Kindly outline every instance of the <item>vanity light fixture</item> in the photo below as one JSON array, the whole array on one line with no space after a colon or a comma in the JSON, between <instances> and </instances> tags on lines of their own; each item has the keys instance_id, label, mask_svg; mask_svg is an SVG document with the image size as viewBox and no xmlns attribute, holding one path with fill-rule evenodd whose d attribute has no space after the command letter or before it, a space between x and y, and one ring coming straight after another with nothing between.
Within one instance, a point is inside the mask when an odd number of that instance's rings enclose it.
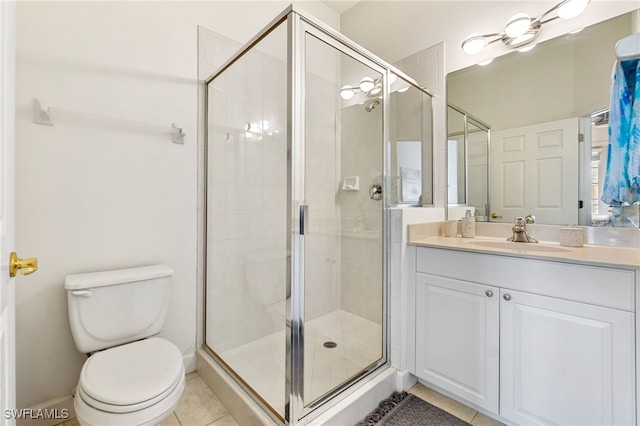
<instances>
[{"instance_id":1,"label":"vanity light fixture","mask_svg":"<svg viewBox=\"0 0 640 426\"><path fill-rule=\"evenodd\" d=\"M518 13L510 18L505 27L504 33L511 38L518 37L526 33L529 29L531 25L531 19L529 15L525 13Z\"/></svg>"},{"instance_id":2,"label":"vanity light fixture","mask_svg":"<svg viewBox=\"0 0 640 426\"><path fill-rule=\"evenodd\" d=\"M341 98L345 100L349 100L355 96L356 92L356 90L360 91L359 87L357 89L351 86L347 85L346 85L341 88L340 93Z\"/></svg>"},{"instance_id":3,"label":"vanity light fixture","mask_svg":"<svg viewBox=\"0 0 640 426\"><path fill-rule=\"evenodd\" d=\"M501 41L507 47L516 49L528 44L535 40L540 34L543 24L559 18L564 19L570 19L575 17L582 13L587 7L591 0L564 0L534 19L525 13L519 13L511 17L508 21L503 32L498 33L484 34L474 33L468 36L463 42L461 47L467 54L474 54L479 52L486 46L497 41Z\"/></svg>"},{"instance_id":4,"label":"vanity light fixture","mask_svg":"<svg viewBox=\"0 0 640 426\"><path fill-rule=\"evenodd\" d=\"M360 81L359 89L360 88L363 92L368 92L372 90L375 86L375 82L374 81L371 77L365 76Z\"/></svg>"},{"instance_id":5,"label":"vanity light fixture","mask_svg":"<svg viewBox=\"0 0 640 426\"><path fill-rule=\"evenodd\" d=\"M358 86L345 85L340 90L340 97L345 100L350 100L357 94L364 93L368 96L374 96L379 94L382 90L382 77L375 79L367 76L361 78ZM389 76L389 85L395 84L398 76L392 73Z\"/></svg>"}]
</instances>

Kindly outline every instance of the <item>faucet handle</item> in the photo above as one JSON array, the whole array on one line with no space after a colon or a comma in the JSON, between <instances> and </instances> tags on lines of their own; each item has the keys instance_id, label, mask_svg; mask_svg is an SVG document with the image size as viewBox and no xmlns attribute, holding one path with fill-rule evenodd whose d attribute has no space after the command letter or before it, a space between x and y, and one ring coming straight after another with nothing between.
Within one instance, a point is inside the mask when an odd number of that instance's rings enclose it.
<instances>
[{"instance_id":1,"label":"faucet handle","mask_svg":"<svg viewBox=\"0 0 640 426\"><path fill-rule=\"evenodd\" d=\"M528 224L535 224L535 216L531 214L528 214L524 219L527 225Z\"/></svg>"},{"instance_id":2,"label":"faucet handle","mask_svg":"<svg viewBox=\"0 0 640 426\"><path fill-rule=\"evenodd\" d=\"M514 224L517 226L525 226L526 224L525 218L518 216L517 215L514 219Z\"/></svg>"}]
</instances>

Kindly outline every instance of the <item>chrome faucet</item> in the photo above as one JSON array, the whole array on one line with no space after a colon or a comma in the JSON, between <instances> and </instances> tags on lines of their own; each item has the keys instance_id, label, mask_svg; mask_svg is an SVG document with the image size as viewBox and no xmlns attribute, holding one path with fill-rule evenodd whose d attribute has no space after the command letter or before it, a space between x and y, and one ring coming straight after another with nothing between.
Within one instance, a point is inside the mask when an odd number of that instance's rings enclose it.
<instances>
[{"instance_id":1,"label":"chrome faucet","mask_svg":"<svg viewBox=\"0 0 640 426\"><path fill-rule=\"evenodd\" d=\"M514 227L512 227L513 235L506 240L509 241L527 243L538 243L538 241L529 235L526 229L527 220L522 217L515 217Z\"/></svg>"}]
</instances>

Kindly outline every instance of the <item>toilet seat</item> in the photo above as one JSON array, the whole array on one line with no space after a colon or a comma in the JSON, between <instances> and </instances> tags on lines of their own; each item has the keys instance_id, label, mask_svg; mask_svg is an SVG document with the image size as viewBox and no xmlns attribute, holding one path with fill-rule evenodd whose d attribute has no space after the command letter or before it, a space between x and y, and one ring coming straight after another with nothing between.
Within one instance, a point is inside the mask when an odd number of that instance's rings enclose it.
<instances>
[{"instance_id":1,"label":"toilet seat","mask_svg":"<svg viewBox=\"0 0 640 426\"><path fill-rule=\"evenodd\" d=\"M156 426L162 423L175 410L184 389L185 383L185 376L182 376L176 388L164 399L155 404L141 410L125 413L119 413L105 412L90 405L77 395L74 401L74 407L77 419L81 426L121 426L125 425L130 426Z\"/></svg>"},{"instance_id":2,"label":"toilet seat","mask_svg":"<svg viewBox=\"0 0 640 426\"><path fill-rule=\"evenodd\" d=\"M173 344L161 338L153 337L96 353L87 360L82 369L76 394L88 405L106 413L127 413L141 410L159 403L173 393L184 379L184 369L181 352Z\"/></svg>"}]
</instances>

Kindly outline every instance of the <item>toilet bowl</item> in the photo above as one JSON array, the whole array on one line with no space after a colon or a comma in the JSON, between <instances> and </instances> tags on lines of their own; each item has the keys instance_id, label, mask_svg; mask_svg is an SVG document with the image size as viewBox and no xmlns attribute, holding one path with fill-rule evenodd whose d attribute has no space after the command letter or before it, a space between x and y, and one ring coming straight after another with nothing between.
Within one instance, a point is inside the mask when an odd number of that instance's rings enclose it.
<instances>
[{"instance_id":1,"label":"toilet bowl","mask_svg":"<svg viewBox=\"0 0 640 426\"><path fill-rule=\"evenodd\" d=\"M99 426L144 425L157 425L172 413L184 389L185 377L182 357L175 345L163 339L154 337L96 353L86 361L82 369L74 403L77 418L82 424Z\"/></svg>"},{"instance_id":2,"label":"toilet bowl","mask_svg":"<svg viewBox=\"0 0 640 426\"><path fill-rule=\"evenodd\" d=\"M156 425L172 414L183 392L185 384L185 371L181 352L172 342L159 337L151 337L159 332L163 324L168 302L169 279L174 271L163 265L67 276L65 283L68 296L70 322L74 341L81 352L91 353L82 368L74 400L76 416L81 425L100 426Z\"/></svg>"}]
</instances>

